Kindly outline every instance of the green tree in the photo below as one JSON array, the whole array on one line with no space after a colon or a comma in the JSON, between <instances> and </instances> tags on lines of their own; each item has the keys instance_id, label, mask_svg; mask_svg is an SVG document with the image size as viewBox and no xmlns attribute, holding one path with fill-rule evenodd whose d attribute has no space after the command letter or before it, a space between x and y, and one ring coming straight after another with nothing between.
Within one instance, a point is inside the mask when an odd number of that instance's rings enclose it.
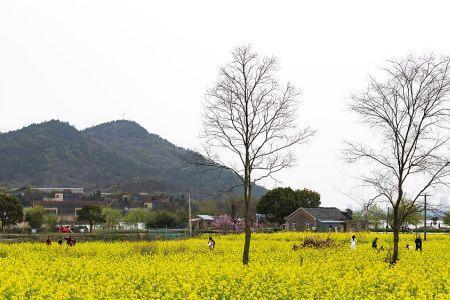
<instances>
[{"instance_id":1,"label":"green tree","mask_svg":"<svg viewBox=\"0 0 450 300\"><path fill-rule=\"evenodd\" d=\"M405 217L405 221L404 222L405 226L410 225L416 226L421 223L422 219L422 216L420 212L418 211L416 211L409 214Z\"/></svg>"},{"instance_id":2,"label":"green tree","mask_svg":"<svg viewBox=\"0 0 450 300\"><path fill-rule=\"evenodd\" d=\"M226 213L230 216L232 220L235 220L237 217L238 210L242 201L243 200L239 199L236 195L230 194L225 200L225 205Z\"/></svg>"},{"instance_id":3,"label":"green tree","mask_svg":"<svg viewBox=\"0 0 450 300\"><path fill-rule=\"evenodd\" d=\"M302 190L296 190L295 193L296 200L298 207L319 207L321 203L320 198L320 194L314 191L308 189L304 189Z\"/></svg>"},{"instance_id":4,"label":"green tree","mask_svg":"<svg viewBox=\"0 0 450 300\"><path fill-rule=\"evenodd\" d=\"M409 224L414 225L418 225L421 221L422 217L420 211L420 207L414 203L410 200L406 199L402 199L399 205L398 210L397 218L401 228L405 228ZM386 213L387 217L387 221L390 227L393 228L394 222L394 215L392 210L390 210L389 213Z\"/></svg>"},{"instance_id":5,"label":"green tree","mask_svg":"<svg viewBox=\"0 0 450 300\"><path fill-rule=\"evenodd\" d=\"M109 207L104 207L102 210L102 214L103 214L106 225L109 228L115 228L116 226L119 222L122 216L122 213L120 209L117 209Z\"/></svg>"},{"instance_id":6,"label":"green tree","mask_svg":"<svg viewBox=\"0 0 450 300\"><path fill-rule=\"evenodd\" d=\"M104 220L102 212L102 208L101 206L93 205L87 205L77 212L78 217L77 220L80 221L85 221L89 223L90 228L90 232L92 232L94 223L103 222Z\"/></svg>"},{"instance_id":7,"label":"green tree","mask_svg":"<svg viewBox=\"0 0 450 300\"><path fill-rule=\"evenodd\" d=\"M320 194L316 192L306 189L293 191L290 187L282 188L276 188L268 192L263 196L261 198L257 205L257 213L266 214L269 221L275 222L279 224L283 223L285 218L290 214L300 207L318 207L320 204Z\"/></svg>"},{"instance_id":8,"label":"green tree","mask_svg":"<svg viewBox=\"0 0 450 300\"><path fill-rule=\"evenodd\" d=\"M269 221L275 222L279 224L283 223L285 218L299 207L297 204L295 191L288 187L287 188L283 188L279 187L281 188L276 188L268 192L263 196L261 198L257 205L257 212L262 214L266 214Z\"/></svg>"},{"instance_id":9,"label":"green tree","mask_svg":"<svg viewBox=\"0 0 450 300\"><path fill-rule=\"evenodd\" d=\"M23 210L17 198L4 194L0 194L0 212L1 232L5 226L9 226L23 221Z\"/></svg>"},{"instance_id":10,"label":"green tree","mask_svg":"<svg viewBox=\"0 0 450 300\"><path fill-rule=\"evenodd\" d=\"M54 228L57 224L58 220L58 216L56 214L52 214L48 213L44 216L44 224L48 226L50 228Z\"/></svg>"},{"instance_id":11,"label":"green tree","mask_svg":"<svg viewBox=\"0 0 450 300\"><path fill-rule=\"evenodd\" d=\"M25 214L25 221L28 222L29 226L32 228L38 229L39 228L43 225L44 221L44 210L42 206L37 206L30 208L26 209Z\"/></svg>"},{"instance_id":12,"label":"green tree","mask_svg":"<svg viewBox=\"0 0 450 300\"><path fill-rule=\"evenodd\" d=\"M128 211L125 216L125 222L136 225L136 229L138 228L138 224L140 223L144 223L146 224L149 218L149 211L146 209L140 208L136 208Z\"/></svg>"},{"instance_id":13,"label":"green tree","mask_svg":"<svg viewBox=\"0 0 450 300\"><path fill-rule=\"evenodd\" d=\"M448 211L444 214L443 218L443 222L448 225L450 225L450 211Z\"/></svg>"},{"instance_id":14,"label":"green tree","mask_svg":"<svg viewBox=\"0 0 450 300\"><path fill-rule=\"evenodd\" d=\"M177 217L173 214L166 211L156 211L158 212L153 212L149 214L149 217L146 225L148 229L149 228L158 228L171 227L175 227L177 224Z\"/></svg>"},{"instance_id":15,"label":"green tree","mask_svg":"<svg viewBox=\"0 0 450 300\"><path fill-rule=\"evenodd\" d=\"M103 200L103 198L101 194L101 192L102 191L98 190L96 191L92 194L91 194L85 198L88 200L92 200L97 201Z\"/></svg>"},{"instance_id":16,"label":"green tree","mask_svg":"<svg viewBox=\"0 0 450 300\"><path fill-rule=\"evenodd\" d=\"M199 214L215 215L219 214L221 210L220 211L219 204L220 206L220 201L209 199L211 200L202 200L198 202L198 210Z\"/></svg>"},{"instance_id":17,"label":"green tree","mask_svg":"<svg viewBox=\"0 0 450 300\"><path fill-rule=\"evenodd\" d=\"M378 206L374 205L369 208L371 209L366 209L363 213L361 210L361 216L365 215L365 216L369 222L370 225L377 229L382 225L383 221L386 221L386 212Z\"/></svg>"}]
</instances>

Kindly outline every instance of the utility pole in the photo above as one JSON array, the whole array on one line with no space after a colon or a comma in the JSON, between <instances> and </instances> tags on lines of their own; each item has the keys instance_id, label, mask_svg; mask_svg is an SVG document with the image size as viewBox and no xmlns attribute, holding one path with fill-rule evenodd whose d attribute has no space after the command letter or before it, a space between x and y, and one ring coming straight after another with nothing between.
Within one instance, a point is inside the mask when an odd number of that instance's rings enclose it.
<instances>
[{"instance_id":1,"label":"utility pole","mask_svg":"<svg viewBox=\"0 0 450 300\"><path fill-rule=\"evenodd\" d=\"M427 217L427 196L431 196L432 195L428 194L424 193L426 194L419 195L424 197L424 241L428 240L427 239L426 223Z\"/></svg>"},{"instance_id":2,"label":"utility pole","mask_svg":"<svg viewBox=\"0 0 450 300\"><path fill-rule=\"evenodd\" d=\"M386 234L388 232L389 220L389 205L387 209L386 222Z\"/></svg>"},{"instance_id":3,"label":"utility pole","mask_svg":"<svg viewBox=\"0 0 450 300\"><path fill-rule=\"evenodd\" d=\"M189 217L188 223L189 229L189 236L192 237L192 231L191 214L191 197L189 192L188 197L188 207L189 213L188 211Z\"/></svg>"}]
</instances>

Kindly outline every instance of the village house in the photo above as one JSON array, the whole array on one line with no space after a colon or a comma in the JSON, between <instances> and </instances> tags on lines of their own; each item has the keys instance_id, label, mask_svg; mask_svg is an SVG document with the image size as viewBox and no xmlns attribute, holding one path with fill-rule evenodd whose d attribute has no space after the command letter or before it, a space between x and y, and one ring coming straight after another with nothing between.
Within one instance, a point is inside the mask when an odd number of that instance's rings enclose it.
<instances>
[{"instance_id":1,"label":"village house","mask_svg":"<svg viewBox=\"0 0 450 300\"><path fill-rule=\"evenodd\" d=\"M111 202L112 207L122 209L123 211L127 211L132 209L141 208L149 210L157 210L164 209L166 205L168 205L170 201L168 197L152 195L148 193L144 192L134 194L132 193L114 194L106 193L102 193L102 197L107 201Z\"/></svg>"},{"instance_id":2,"label":"village house","mask_svg":"<svg viewBox=\"0 0 450 300\"><path fill-rule=\"evenodd\" d=\"M42 193L43 197L42 198L43 201L61 201L78 200L82 200L84 196L84 189L82 188L30 188L30 191L34 191Z\"/></svg>"},{"instance_id":3,"label":"village house","mask_svg":"<svg viewBox=\"0 0 450 300\"><path fill-rule=\"evenodd\" d=\"M213 223L215 219L213 216L207 215L198 215L194 218L190 219L190 221L192 225L192 230L206 230L211 229Z\"/></svg>"},{"instance_id":4,"label":"village house","mask_svg":"<svg viewBox=\"0 0 450 300\"><path fill-rule=\"evenodd\" d=\"M21 203L21 205L25 207L32 206L33 201L47 201L82 200L84 197L84 188L46 188L24 187L19 189L15 189L11 191L11 195L17 197Z\"/></svg>"},{"instance_id":5,"label":"village house","mask_svg":"<svg viewBox=\"0 0 450 300\"><path fill-rule=\"evenodd\" d=\"M84 200L84 188L27 188L22 196L26 196L25 192L34 195L32 199L30 199L30 206L34 207L39 206L43 207L44 211L49 214L53 214L57 215L60 221L67 221L72 222L76 221L78 210L82 209L83 206L90 205L94 205L105 206L109 205L109 201L100 201Z\"/></svg>"},{"instance_id":6,"label":"village house","mask_svg":"<svg viewBox=\"0 0 450 300\"><path fill-rule=\"evenodd\" d=\"M43 207L44 211L49 214L54 214L58 216L60 220L71 222L75 222L77 217L77 211L82 209L85 205L105 206L109 206L109 202L107 201L80 200L43 200L39 201L33 201L32 204L33 207L39 206Z\"/></svg>"},{"instance_id":7,"label":"village house","mask_svg":"<svg viewBox=\"0 0 450 300\"><path fill-rule=\"evenodd\" d=\"M285 227L289 231L312 231L327 232L331 231L336 232L346 232L368 230L368 221L364 220L361 221L352 219L351 215L346 212L343 212L334 207L318 207L316 208L299 208L287 217Z\"/></svg>"}]
</instances>

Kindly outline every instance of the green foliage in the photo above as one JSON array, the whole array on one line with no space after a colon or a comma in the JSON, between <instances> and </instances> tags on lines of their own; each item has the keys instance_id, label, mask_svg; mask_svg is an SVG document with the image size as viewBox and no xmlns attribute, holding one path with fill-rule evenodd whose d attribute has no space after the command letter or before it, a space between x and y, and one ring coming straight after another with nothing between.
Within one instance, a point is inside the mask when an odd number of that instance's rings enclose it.
<instances>
[{"instance_id":1,"label":"green foliage","mask_svg":"<svg viewBox=\"0 0 450 300\"><path fill-rule=\"evenodd\" d=\"M102 191L98 190L96 191L92 194L91 194L84 198L86 198L86 200L100 201L104 199L103 198L101 194L101 192Z\"/></svg>"},{"instance_id":2,"label":"green foliage","mask_svg":"<svg viewBox=\"0 0 450 300\"><path fill-rule=\"evenodd\" d=\"M415 211L413 212L407 216L406 217L404 221L404 224L408 224L416 226L422 221L422 216L420 212L419 211Z\"/></svg>"},{"instance_id":3,"label":"green foliage","mask_svg":"<svg viewBox=\"0 0 450 300\"><path fill-rule=\"evenodd\" d=\"M112 229L116 227L122 217L122 213L120 209L117 209L109 207L105 207L102 209L102 213L107 227Z\"/></svg>"},{"instance_id":4,"label":"green foliage","mask_svg":"<svg viewBox=\"0 0 450 300\"><path fill-rule=\"evenodd\" d=\"M23 221L23 210L17 198L4 194L0 194L0 215L1 231L5 226L9 226Z\"/></svg>"},{"instance_id":5,"label":"green foliage","mask_svg":"<svg viewBox=\"0 0 450 300\"><path fill-rule=\"evenodd\" d=\"M147 223L148 219L149 219L150 213L147 209L139 208L134 208L136 209L132 209L127 212L124 219L127 223L136 225L136 229L138 227L138 223Z\"/></svg>"},{"instance_id":6,"label":"green foliage","mask_svg":"<svg viewBox=\"0 0 450 300\"><path fill-rule=\"evenodd\" d=\"M383 209L376 205L372 205L368 210L364 212L359 212L362 214L367 218L371 226L372 226L377 229L380 227L383 221L386 221L386 213Z\"/></svg>"},{"instance_id":7,"label":"green foliage","mask_svg":"<svg viewBox=\"0 0 450 300\"><path fill-rule=\"evenodd\" d=\"M198 202L197 206L198 204L197 210L199 214L216 215L220 214L220 212L224 209L223 204L225 203L222 203L216 200L203 200L199 202Z\"/></svg>"},{"instance_id":8,"label":"green foliage","mask_svg":"<svg viewBox=\"0 0 450 300\"><path fill-rule=\"evenodd\" d=\"M267 215L268 220L281 224L283 223L285 217L289 215L299 207L296 201L295 192L291 188L287 187L288 188L277 188L270 191L265 194L260 200L257 206L257 212Z\"/></svg>"},{"instance_id":9,"label":"green foliage","mask_svg":"<svg viewBox=\"0 0 450 300\"><path fill-rule=\"evenodd\" d=\"M58 216L55 214L46 214L44 217L44 224L51 228L54 228L57 224L58 220Z\"/></svg>"},{"instance_id":10,"label":"green foliage","mask_svg":"<svg viewBox=\"0 0 450 300\"><path fill-rule=\"evenodd\" d=\"M230 172L215 170L204 172L206 168L187 165L186 161L196 153L176 146L157 135L149 133L137 123L123 120L103 124L80 131L66 123L54 120L39 124L34 124L19 130L0 135L0 184L7 186L69 186L82 186L86 188L109 187L115 187L128 192L154 191L175 192L190 190L196 191L199 197L223 192L224 188L235 186L239 179ZM260 195L266 191L255 185L255 195ZM95 192L90 198L94 200L102 197Z\"/></svg>"},{"instance_id":11,"label":"green foliage","mask_svg":"<svg viewBox=\"0 0 450 300\"><path fill-rule=\"evenodd\" d=\"M413 225L417 225L421 222L421 217L420 208L409 200L407 199L403 199L400 204L399 207L398 218L400 222L401 226L407 226L408 224ZM394 217L393 213L393 209L391 209L389 214L388 215L388 221L391 225L392 228L392 226Z\"/></svg>"},{"instance_id":12,"label":"green foliage","mask_svg":"<svg viewBox=\"0 0 450 300\"><path fill-rule=\"evenodd\" d=\"M193 215L201 214L212 215L216 216L225 214L230 215L233 219L237 218L244 217L245 213L245 204L243 196L237 196L233 194L228 194L222 199L192 199L191 204ZM179 209L175 210L166 206L162 209L174 212L178 215L188 211L187 200L184 205L179 207ZM256 208L259 198L252 196L249 206L250 215L254 215L256 212Z\"/></svg>"},{"instance_id":13,"label":"green foliage","mask_svg":"<svg viewBox=\"0 0 450 300\"><path fill-rule=\"evenodd\" d=\"M319 207L321 203L320 200L320 194L317 192L308 189L304 189L302 190L296 190L295 192L296 198L297 204L298 202L299 207Z\"/></svg>"},{"instance_id":14,"label":"green foliage","mask_svg":"<svg viewBox=\"0 0 450 300\"><path fill-rule=\"evenodd\" d=\"M77 220L80 221L85 221L89 223L90 227L90 232L92 232L93 226L96 223L105 221L102 212L102 207L94 205L87 205L77 212L78 217Z\"/></svg>"},{"instance_id":15,"label":"green foliage","mask_svg":"<svg viewBox=\"0 0 450 300\"><path fill-rule=\"evenodd\" d=\"M443 222L448 225L450 225L450 211L448 211L444 214L443 218Z\"/></svg>"},{"instance_id":16,"label":"green foliage","mask_svg":"<svg viewBox=\"0 0 450 300\"><path fill-rule=\"evenodd\" d=\"M398 219L400 222L400 227L404 227L408 225L418 225L421 221L422 215L421 217L420 208L407 199L401 200L398 210ZM389 207L389 211L373 204L366 213L369 221L377 229L382 221L386 222L392 228L393 224L393 220L394 216L392 207Z\"/></svg>"},{"instance_id":17,"label":"green foliage","mask_svg":"<svg viewBox=\"0 0 450 300\"><path fill-rule=\"evenodd\" d=\"M300 207L318 207L320 204L320 194L316 192L306 189L293 191L290 187L285 188L276 188L268 192L262 197L257 205L257 212L263 214L267 215L268 220L281 224L284 222L285 217L286 217Z\"/></svg>"},{"instance_id":18,"label":"green foliage","mask_svg":"<svg viewBox=\"0 0 450 300\"><path fill-rule=\"evenodd\" d=\"M35 207L26 209L25 214L25 221L28 222L29 226L32 228L38 229L39 228L43 225L44 221L44 210L42 206L37 206Z\"/></svg>"},{"instance_id":19,"label":"green foliage","mask_svg":"<svg viewBox=\"0 0 450 300\"><path fill-rule=\"evenodd\" d=\"M177 225L178 221L176 215L173 214L166 211L158 211L150 213L146 226L148 227L146 228L159 228L170 227L174 227Z\"/></svg>"}]
</instances>

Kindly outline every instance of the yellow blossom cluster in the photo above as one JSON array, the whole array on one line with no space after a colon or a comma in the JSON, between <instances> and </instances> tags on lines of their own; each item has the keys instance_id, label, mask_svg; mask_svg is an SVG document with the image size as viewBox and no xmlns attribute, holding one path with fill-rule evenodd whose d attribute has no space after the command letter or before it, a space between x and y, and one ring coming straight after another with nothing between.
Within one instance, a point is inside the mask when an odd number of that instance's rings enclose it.
<instances>
[{"instance_id":1,"label":"yellow blossom cluster","mask_svg":"<svg viewBox=\"0 0 450 300\"><path fill-rule=\"evenodd\" d=\"M217 247L211 252L207 245L207 236L184 240L145 242L81 242L72 247L54 243L50 246L40 243L0 244L0 297L4 299L414 299L450 299L450 235L430 234L423 246L423 251L407 250L406 244L414 245L414 236L410 234L401 234L400 259L394 268L385 262L391 248L392 234L357 233L357 249L352 251L349 246L350 234L339 233L325 234L303 233L284 233L264 234L252 235L250 263L247 267L241 264L244 235L214 235ZM306 236L322 238L331 237L335 242L335 246L323 248L304 248L292 249L293 245L301 245ZM371 243L375 237L379 237L378 245L385 249L380 251L372 250Z\"/></svg>"}]
</instances>

